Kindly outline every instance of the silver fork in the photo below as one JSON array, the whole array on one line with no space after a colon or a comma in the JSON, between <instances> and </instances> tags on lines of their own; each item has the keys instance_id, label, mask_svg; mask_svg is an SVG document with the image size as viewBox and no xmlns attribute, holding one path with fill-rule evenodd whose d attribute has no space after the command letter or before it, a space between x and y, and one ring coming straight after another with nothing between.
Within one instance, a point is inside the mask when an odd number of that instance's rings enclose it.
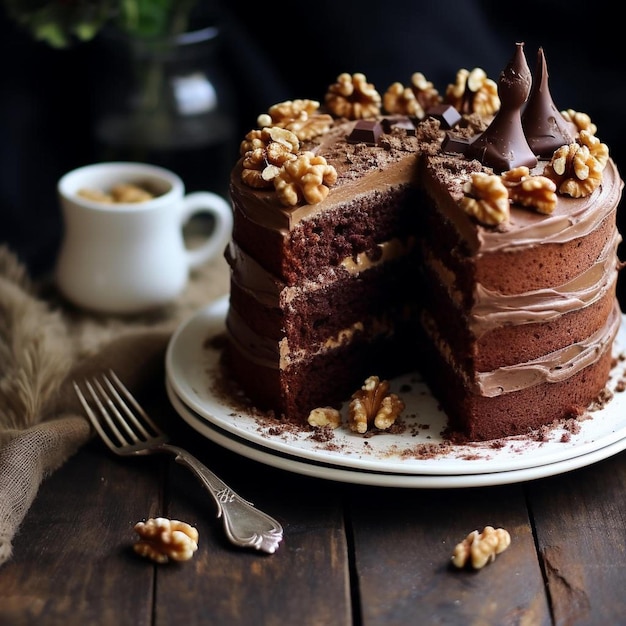
<instances>
[{"instance_id":1,"label":"silver fork","mask_svg":"<svg viewBox=\"0 0 626 626\"><path fill-rule=\"evenodd\" d=\"M196 458L185 450L169 443L169 438L152 420L113 371L109 369L109 375L102 375L101 380L84 381L88 393L84 394L77 383L73 383L77 395L92 425L108 448L116 454L123 456L168 453L174 456L174 460L190 469L212 496L218 508L217 518L222 518L226 534L231 543L240 547L257 549L269 553L274 553L283 537L283 528L279 522L236 494L232 489ZM86 396L90 398L98 411L93 409Z\"/></svg>"}]
</instances>

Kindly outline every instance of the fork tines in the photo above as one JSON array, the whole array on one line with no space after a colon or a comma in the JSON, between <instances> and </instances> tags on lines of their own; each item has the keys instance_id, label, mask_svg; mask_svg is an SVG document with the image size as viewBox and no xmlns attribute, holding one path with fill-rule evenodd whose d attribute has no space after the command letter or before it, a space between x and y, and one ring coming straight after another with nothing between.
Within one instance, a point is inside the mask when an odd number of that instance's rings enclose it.
<instances>
[{"instance_id":1,"label":"fork tines","mask_svg":"<svg viewBox=\"0 0 626 626\"><path fill-rule=\"evenodd\" d=\"M124 452L128 453L149 445L165 442L167 438L156 425L113 371L109 369L108 376L104 374L99 379L95 378L91 381L85 380L85 386L88 394L83 393L77 383L73 383L78 397L92 425L108 447L117 452Z\"/></svg>"}]
</instances>

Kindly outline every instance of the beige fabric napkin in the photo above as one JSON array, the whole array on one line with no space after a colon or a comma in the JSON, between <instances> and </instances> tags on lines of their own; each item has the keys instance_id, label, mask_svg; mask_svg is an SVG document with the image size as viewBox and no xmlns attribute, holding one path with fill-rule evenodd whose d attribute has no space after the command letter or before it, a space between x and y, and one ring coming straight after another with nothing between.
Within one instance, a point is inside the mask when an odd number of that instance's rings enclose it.
<instances>
[{"instance_id":1,"label":"beige fabric napkin","mask_svg":"<svg viewBox=\"0 0 626 626\"><path fill-rule=\"evenodd\" d=\"M80 311L64 303L50 283L34 284L14 254L5 246L0 246L0 566L12 556L12 541L31 505L43 480L58 468L90 439L91 431L74 394L71 381L112 368L130 388L160 370L169 338L179 324L200 308L228 291L228 270L225 260L221 257L194 271L185 291L175 303L160 311L140 316L101 316Z\"/></svg>"}]
</instances>

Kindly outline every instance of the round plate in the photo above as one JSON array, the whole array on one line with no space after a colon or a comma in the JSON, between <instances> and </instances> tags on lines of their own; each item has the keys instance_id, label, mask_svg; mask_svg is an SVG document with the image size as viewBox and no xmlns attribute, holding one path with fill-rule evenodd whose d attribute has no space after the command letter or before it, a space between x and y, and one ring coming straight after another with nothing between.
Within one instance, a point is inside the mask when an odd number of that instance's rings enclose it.
<instances>
[{"instance_id":1,"label":"round plate","mask_svg":"<svg viewBox=\"0 0 626 626\"><path fill-rule=\"evenodd\" d=\"M567 460L524 469L478 474L452 475L412 475L388 473L344 468L300 459L256 445L229 433L212 424L185 404L175 393L170 383L166 381L167 393L173 408L188 425L203 436L224 448L250 459L280 469L302 475L351 484L400 488L456 488L483 487L524 482L555 475L581 468L612 456L626 448L626 438L593 452L577 456Z\"/></svg>"},{"instance_id":2,"label":"round plate","mask_svg":"<svg viewBox=\"0 0 626 626\"><path fill-rule=\"evenodd\" d=\"M170 340L166 354L166 378L175 393L188 407L212 425L249 443L271 451L306 460L357 470L416 475L460 475L515 471L565 461L601 450L626 438L626 393L615 392L612 399L600 409L588 412L585 417L552 427L545 432L465 444L450 444L441 436L448 420L417 372L390 380L391 390L401 396L407 407L400 418L404 426L401 432L374 431L365 435L356 434L343 426L333 431L331 441L322 441L311 430L286 427L283 422L241 408L241 400L235 401L215 392L220 365L219 341L212 341L224 333L228 300L227 296L195 313L177 329ZM625 361L617 359L607 386L613 391L618 381L624 377ZM626 350L626 330L623 323L614 348L615 355Z\"/></svg>"}]
</instances>

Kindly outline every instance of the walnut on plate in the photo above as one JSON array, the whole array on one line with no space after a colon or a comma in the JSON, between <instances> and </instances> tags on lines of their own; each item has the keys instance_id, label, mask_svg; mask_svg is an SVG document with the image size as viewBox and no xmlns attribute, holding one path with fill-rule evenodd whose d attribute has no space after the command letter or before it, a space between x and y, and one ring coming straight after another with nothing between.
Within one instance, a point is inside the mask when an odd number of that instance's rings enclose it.
<instances>
[{"instance_id":1,"label":"walnut on plate","mask_svg":"<svg viewBox=\"0 0 626 626\"><path fill-rule=\"evenodd\" d=\"M318 428L328 427L334 430L341 425L341 415L339 411L331 407L318 407L311 410L307 419L308 425Z\"/></svg>"},{"instance_id":2,"label":"walnut on plate","mask_svg":"<svg viewBox=\"0 0 626 626\"><path fill-rule=\"evenodd\" d=\"M380 430L386 430L392 426L405 407L405 403L395 394L390 392L390 383L385 380L381 381L378 376L369 376L363 386L353 394L349 405L348 420L350 430L363 434L374 426Z\"/></svg>"}]
</instances>

